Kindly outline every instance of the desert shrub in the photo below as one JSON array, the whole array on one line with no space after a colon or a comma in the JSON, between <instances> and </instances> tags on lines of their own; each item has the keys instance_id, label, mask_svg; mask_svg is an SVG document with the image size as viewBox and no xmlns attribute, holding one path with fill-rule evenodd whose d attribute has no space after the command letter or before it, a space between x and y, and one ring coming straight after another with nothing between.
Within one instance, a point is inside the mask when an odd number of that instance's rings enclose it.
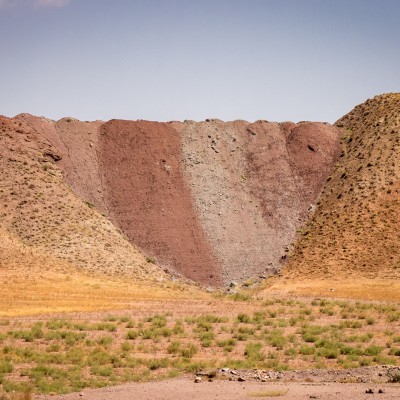
<instances>
[{"instance_id":1,"label":"desert shrub","mask_svg":"<svg viewBox=\"0 0 400 400\"><path fill-rule=\"evenodd\" d=\"M362 323L360 321L348 320L344 320L346 321L342 321L339 325L339 329L344 329L349 328L354 329L358 329L362 327Z\"/></svg>"},{"instance_id":2,"label":"desert shrub","mask_svg":"<svg viewBox=\"0 0 400 400\"><path fill-rule=\"evenodd\" d=\"M300 348L299 353L303 355L310 355L314 354L315 350L315 347L313 346L302 345Z\"/></svg>"},{"instance_id":3,"label":"desert shrub","mask_svg":"<svg viewBox=\"0 0 400 400\"><path fill-rule=\"evenodd\" d=\"M262 344L260 343L248 343L245 348L244 354L248 360L253 361L262 361L266 358L262 351Z\"/></svg>"},{"instance_id":4,"label":"desert shrub","mask_svg":"<svg viewBox=\"0 0 400 400\"><path fill-rule=\"evenodd\" d=\"M287 342L287 338L284 336L282 331L278 330L274 330L268 335L266 341L267 339L268 344L279 349L283 349L285 346Z\"/></svg>"},{"instance_id":5,"label":"desert shrub","mask_svg":"<svg viewBox=\"0 0 400 400\"><path fill-rule=\"evenodd\" d=\"M167 368L169 365L169 360L166 358L162 358L160 359L153 359L148 362L148 368L151 370L156 370L160 368Z\"/></svg>"},{"instance_id":6,"label":"desert shrub","mask_svg":"<svg viewBox=\"0 0 400 400\"><path fill-rule=\"evenodd\" d=\"M132 350L132 347L130 343L126 341L121 344L121 350L124 352L128 352Z\"/></svg>"},{"instance_id":7,"label":"desert shrub","mask_svg":"<svg viewBox=\"0 0 400 400\"><path fill-rule=\"evenodd\" d=\"M253 322L258 323L262 323L264 321L265 317L265 313L263 312L254 312L252 318Z\"/></svg>"},{"instance_id":8,"label":"desert shrub","mask_svg":"<svg viewBox=\"0 0 400 400\"><path fill-rule=\"evenodd\" d=\"M168 347L167 349L168 353L173 354L178 354L179 352L181 347L181 343L178 341L172 341Z\"/></svg>"},{"instance_id":9,"label":"desert shrub","mask_svg":"<svg viewBox=\"0 0 400 400\"><path fill-rule=\"evenodd\" d=\"M104 377L109 377L113 375L113 368L110 366L93 365L90 369L90 372L94 375Z\"/></svg>"},{"instance_id":10,"label":"desert shrub","mask_svg":"<svg viewBox=\"0 0 400 400\"><path fill-rule=\"evenodd\" d=\"M64 360L69 364L80 365L78 364L83 364L85 359L85 352L80 348L73 348L69 350L65 353L65 355Z\"/></svg>"},{"instance_id":11,"label":"desert shrub","mask_svg":"<svg viewBox=\"0 0 400 400\"><path fill-rule=\"evenodd\" d=\"M198 322L203 321L205 321L213 324L216 323L221 323L229 321L227 317L222 317L210 314L206 314L199 317L197 319Z\"/></svg>"},{"instance_id":12,"label":"desert shrub","mask_svg":"<svg viewBox=\"0 0 400 400\"><path fill-rule=\"evenodd\" d=\"M240 341L246 341L250 335L253 335L255 331L253 328L245 326L241 326L234 332L233 337Z\"/></svg>"},{"instance_id":13,"label":"desert shrub","mask_svg":"<svg viewBox=\"0 0 400 400\"><path fill-rule=\"evenodd\" d=\"M91 330L106 331L112 332L116 332L117 330L117 326L114 324L110 322L101 322L99 323L94 324L91 326ZM109 319L111 317L108 317L108 321Z\"/></svg>"},{"instance_id":14,"label":"desert shrub","mask_svg":"<svg viewBox=\"0 0 400 400\"><path fill-rule=\"evenodd\" d=\"M215 337L215 335L214 333L210 331L205 331L207 332L202 332L199 334L199 338L203 347L211 347L212 343L212 341Z\"/></svg>"},{"instance_id":15,"label":"desert shrub","mask_svg":"<svg viewBox=\"0 0 400 400\"><path fill-rule=\"evenodd\" d=\"M103 336L99 338L98 337L97 343L105 347L106 347L112 344L113 340L112 336Z\"/></svg>"},{"instance_id":16,"label":"desert shrub","mask_svg":"<svg viewBox=\"0 0 400 400\"><path fill-rule=\"evenodd\" d=\"M206 331L212 331L213 329L213 327L211 323L207 321L203 320L199 320L197 323L197 329L198 333L200 330L201 332Z\"/></svg>"},{"instance_id":17,"label":"desert shrub","mask_svg":"<svg viewBox=\"0 0 400 400\"><path fill-rule=\"evenodd\" d=\"M363 350L359 349L359 348L343 345L340 349L341 354L346 355L353 355L360 356L364 354Z\"/></svg>"},{"instance_id":18,"label":"desert shrub","mask_svg":"<svg viewBox=\"0 0 400 400\"><path fill-rule=\"evenodd\" d=\"M28 342L33 342L34 340L42 338L44 336L41 323L37 323L32 326L31 330L19 330L11 332L9 332L9 336L10 336L16 339L20 339L25 341Z\"/></svg>"},{"instance_id":19,"label":"desert shrub","mask_svg":"<svg viewBox=\"0 0 400 400\"><path fill-rule=\"evenodd\" d=\"M251 317L248 315L244 313L240 313L237 317L237 320L242 323L251 323Z\"/></svg>"},{"instance_id":20,"label":"desert shrub","mask_svg":"<svg viewBox=\"0 0 400 400\"><path fill-rule=\"evenodd\" d=\"M13 371L13 367L11 363L8 361L4 360L0 360L0 374L11 373Z\"/></svg>"},{"instance_id":21,"label":"desert shrub","mask_svg":"<svg viewBox=\"0 0 400 400\"><path fill-rule=\"evenodd\" d=\"M228 352L232 352L234 347L236 344L236 340L235 340L231 338L231 339L217 341L217 346L224 348L224 350Z\"/></svg>"},{"instance_id":22,"label":"desert shrub","mask_svg":"<svg viewBox=\"0 0 400 400\"><path fill-rule=\"evenodd\" d=\"M126 339L131 340L133 340L137 338L139 334L138 331L134 330L129 330L126 335Z\"/></svg>"},{"instance_id":23,"label":"desert shrub","mask_svg":"<svg viewBox=\"0 0 400 400\"><path fill-rule=\"evenodd\" d=\"M376 356L380 354L382 350L382 347L375 345L371 345L364 350L364 354L368 356Z\"/></svg>"},{"instance_id":24,"label":"desert shrub","mask_svg":"<svg viewBox=\"0 0 400 400\"><path fill-rule=\"evenodd\" d=\"M247 301L251 300L251 296L249 294L243 293L235 293L231 295L228 297L234 301Z\"/></svg>"},{"instance_id":25,"label":"desert shrub","mask_svg":"<svg viewBox=\"0 0 400 400\"><path fill-rule=\"evenodd\" d=\"M97 348L90 352L87 358L87 364L91 366L99 365L103 365L111 363L112 359L111 355L107 353L101 348Z\"/></svg>"},{"instance_id":26,"label":"desert shrub","mask_svg":"<svg viewBox=\"0 0 400 400\"><path fill-rule=\"evenodd\" d=\"M181 348L180 351L181 356L185 358L191 358L196 354L198 350L195 344L187 344L187 345Z\"/></svg>"},{"instance_id":27,"label":"desert shrub","mask_svg":"<svg viewBox=\"0 0 400 400\"><path fill-rule=\"evenodd\" d=\"M173 334L178 335L183 335L185 332L184 326L182 322L182 321L177 320L172 330Z\"/></svg>"},{"instance_id":28,"label":"desert shrub","mask_svg":"<svg viewBox=\"0 0 400 400\"><path fill-rule=\"evenodd\" d=\"M150 322L152 327L157 328L161 328L166 326L167 324L167 319L165 315L162 315L158 314L151 317L150 316L147 320L147 322Z\"/></svg>"},{"instance_id":29,"label":"desert shrub","mask_svg":"<svg viewBox=\"0 0 400 400\"><path fill-rule=\"evenodd\" d=\"M400 357L400 349L392 349L389 351L389 355L392 355Z\"/></svg>"},{"instance_id":30,"label":"desert shrub","mask_svg":"<svg viewBox=\"0 0 400 400\"><path fill-rule=\"evenodd\" d=\"M51 330L56 330L64 328L71 328L71 323L65 320L61 319L52 319L46 322L46 327Z\"/></svg>"}]
</instances>

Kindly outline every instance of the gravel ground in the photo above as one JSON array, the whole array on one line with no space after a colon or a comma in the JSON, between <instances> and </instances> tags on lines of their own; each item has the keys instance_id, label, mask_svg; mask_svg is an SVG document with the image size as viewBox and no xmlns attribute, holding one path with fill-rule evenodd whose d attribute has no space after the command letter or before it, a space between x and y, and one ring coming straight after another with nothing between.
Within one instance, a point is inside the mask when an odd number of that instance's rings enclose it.
<instances>
[{"instance_id":1,"label":"gravel ground","mask_svg":"<svg viewBox=\"0 0 400 400\"><path fill-rule=\"evenodd\" d=\"M195 400L200 399L237 400L262 397L274 398L279 397L289 400L315 399L328 400L350 399L354 400L375 399L400 399L400 384L388 382L395 376L399 375L400 367L377 366L373 367L358 368L350 370L331 370L327 369L302 371L272 372L256 370L233 370L226 368L219 370L198 371L196 376L186 376L168 380L143 383L133 383L113 387L87 390L62 396L38 396L39 400L72 400L76 399L99 400L126 400L130 399L151 400Z\"/></svg>"},{"instance_id":2,"label":"gravel ground","mask_svg":"<svg viewBox=\"0 0 400 400\"><path fill-rule=\"evenodd\" d=\"M287 400L317 399L322 400L350 399L354 400L375 399L400 399L400 385L386 383L382 384L358 383L310 383L288 382L259 382L247 381L243 382L214 380L213 382L203 381L199 383L195 383L192 377L182 377L165 381L130 384L100 389L86 390L80 393L76 393L63 396L40 396L40 400L71 400L75 399L100 400L130 400L134 399L147 400L184 400L188 399L195 400L211 399L226 400L238 400L261 397L274 398L278 397ZM365 393L371 389L374 393Z\"/></svg>"}]
</instances>

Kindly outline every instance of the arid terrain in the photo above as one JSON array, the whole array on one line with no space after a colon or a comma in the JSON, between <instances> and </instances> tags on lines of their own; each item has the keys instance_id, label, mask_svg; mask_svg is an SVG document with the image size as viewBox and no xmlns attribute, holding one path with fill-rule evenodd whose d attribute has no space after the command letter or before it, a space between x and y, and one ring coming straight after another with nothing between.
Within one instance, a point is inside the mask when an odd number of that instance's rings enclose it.
<instances>
[{"instance_id":1,"label":"arid terrain","mask_svg":"<svg viewBox=\"0 0 400 400\"><path fill-rule=\"evenodd\" d=\"M387 94L373 98L360 105L336 122L336 126L342 129L342 154L327 180L312 217L298 232L298 238L284 273L299 293L317 293L318 288L313 282L322 281L322 290L326 292L331 289L341 292L339 296L350 297L343 288L352 286L355 293L362 298L378 298L399 301L400 261L399 230L400 178L400 94Z\"/></svg>"},{"instance_id":2,"label":"arid terrain","mask_svg":"<svg viewBox=\"0 0 400 400\"><path fill-rule=\"evenodd\" d=\"M117 120L85 122L69 117L57 121L25 114L0 120L0 400L61 398L116 399L132 398L151 399L283 397L287 399L400 398L400 247L398 221L400 216L400 94L385 94L366 101L333 124L311 122L207 121L162 122Z\"/></svg>"},{"instance_id":3,"label":"arid terrain","mask_svg":"<svg viewBox=\"0 0 400 400\"><path fill-rule=\"evenodd\" d=\"M340 153L340 132L338 128L322 123L279 124L260 121L252 124L244 121L226 122L214 120L197 123L191 121L164 123L137 121L81 122L70 118L54 121L22 114L15 118L2 120L2 162L5 173L1 178L3 189L0 206L6 216L1 225L31 246L38 247L85 270L110 273L149 272L155 268L144 268L140 260L129 253L138 249L161 268L201 283L216 286L275 272L299 228L314 205L324 183ZM108 237L108 230L114 230L115 234Z\"/></svg>"}]
</instances>

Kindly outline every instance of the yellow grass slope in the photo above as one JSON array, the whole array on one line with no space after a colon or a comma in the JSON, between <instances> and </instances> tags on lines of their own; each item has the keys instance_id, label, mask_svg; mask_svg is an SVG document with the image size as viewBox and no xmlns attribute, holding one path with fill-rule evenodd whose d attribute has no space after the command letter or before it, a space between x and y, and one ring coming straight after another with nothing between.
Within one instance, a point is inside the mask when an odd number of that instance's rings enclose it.
<instances>
[{"instance_id":1,"label":"yellow grass slope","mask_svg":"<svg viewBox=\"0 0 400 400\"><path fill-rule=\"evenodd\" d=\"M315 214L305 228L298 232L298 240L289 262L284 271L286 281L276 284L298 293L318 293L329 292L340 297L358 297L400 300L400 180L400 94L385 94L373 98L358 106L335 124L343 129L342 154L320 197Z\"/></svg>"},{"instance_id":2,"label":"yellow grass slope","mask_svg":"<svg viewBox=\"0 0 400 400\"><path fill-rule=\"evenodd\" d=\"M166 280L158 281L131 279L117 275L113 277L100 273L88 272L22 243L17 237L0 229L0 286L1 290L0 317L9 317L21 315L31 315L49 313L109 310L113 310L130 308L133 302L148 301L181 301L185 299L199 300L207 297L195 288Z\"/></svg>"}]
</instances>

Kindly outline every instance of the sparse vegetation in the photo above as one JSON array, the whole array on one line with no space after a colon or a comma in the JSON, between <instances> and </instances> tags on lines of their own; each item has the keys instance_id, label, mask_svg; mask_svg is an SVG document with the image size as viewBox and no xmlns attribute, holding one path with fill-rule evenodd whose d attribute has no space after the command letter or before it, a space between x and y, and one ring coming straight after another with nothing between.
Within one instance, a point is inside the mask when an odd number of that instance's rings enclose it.
<instances>
[{"instance_id":1,"label":"sparse vegetation","mask_svg":"<svg viewBox=\"0 0 400 400\"><path fill-rule=\"evenodd\" d=\"M316 293L320 291L326 281L331 281L331 288L327 287L326 292L330 290L340 291L339 297L349 291L361 298L371 298L371 294L378 299L399 300L398 291L400 256L398 238L398 227L396 223L400 218L399 195L400 164L399 159L399 115L400 97L399 93L390 93L374 97L359 105L335 123L343 131L341 156L330 176L318 201L318 206L311 219L302 230L311 233L306 238L299 233L293 254L287 267L290 271L287 275L297 282L305 278L321 282L313 288L307 282L301 292ZM341 281L334 290L333 286L335 279ZM367 323L372 325L374 321L368 318ZM388 318L397 318L395 314ZM396 288L391 288L392 281Z\"/></svg>"},{"instance_id":2,"label":"sparse vegetation","mask_svg":"<svg viewBox=\"0 0 400 400\"><path fill-rule=\"evenodd\" d=\"M287 391L285 390L266 390L268 391L251 392L247 395L250 397L278 397L283 396L287 394Z\"/></svg>"},{"instance_id":3,"label":"sparse vegetation","mask_svg":"<svg viewBox=\"0 0 400 400\"><path fill-rule=\"evenodd\" d=\"M173 376L184 371L191 372L200 368L214 368L218 367L271 369L278 371L294 368L349 368L382 364L400 365L400 351L397 319L391 317L400 312L399 305L375 303L329 300L324 299L305 302L296 300L274 299L261 304L250 303L252 311L244 311L232 316L208 314L175 318L167 312L141 317L130 315L106 315L101 321L76 321L72 319L52 319L30 323L26 321L0 323L0 379L6 391L23 390L27 379L37 393L63 393L80 390L84 387L98 387L130 381L146 381L155 376ZM374 320L373 324L368 323L367 318Z\"/></svg>"}]
</instances>

